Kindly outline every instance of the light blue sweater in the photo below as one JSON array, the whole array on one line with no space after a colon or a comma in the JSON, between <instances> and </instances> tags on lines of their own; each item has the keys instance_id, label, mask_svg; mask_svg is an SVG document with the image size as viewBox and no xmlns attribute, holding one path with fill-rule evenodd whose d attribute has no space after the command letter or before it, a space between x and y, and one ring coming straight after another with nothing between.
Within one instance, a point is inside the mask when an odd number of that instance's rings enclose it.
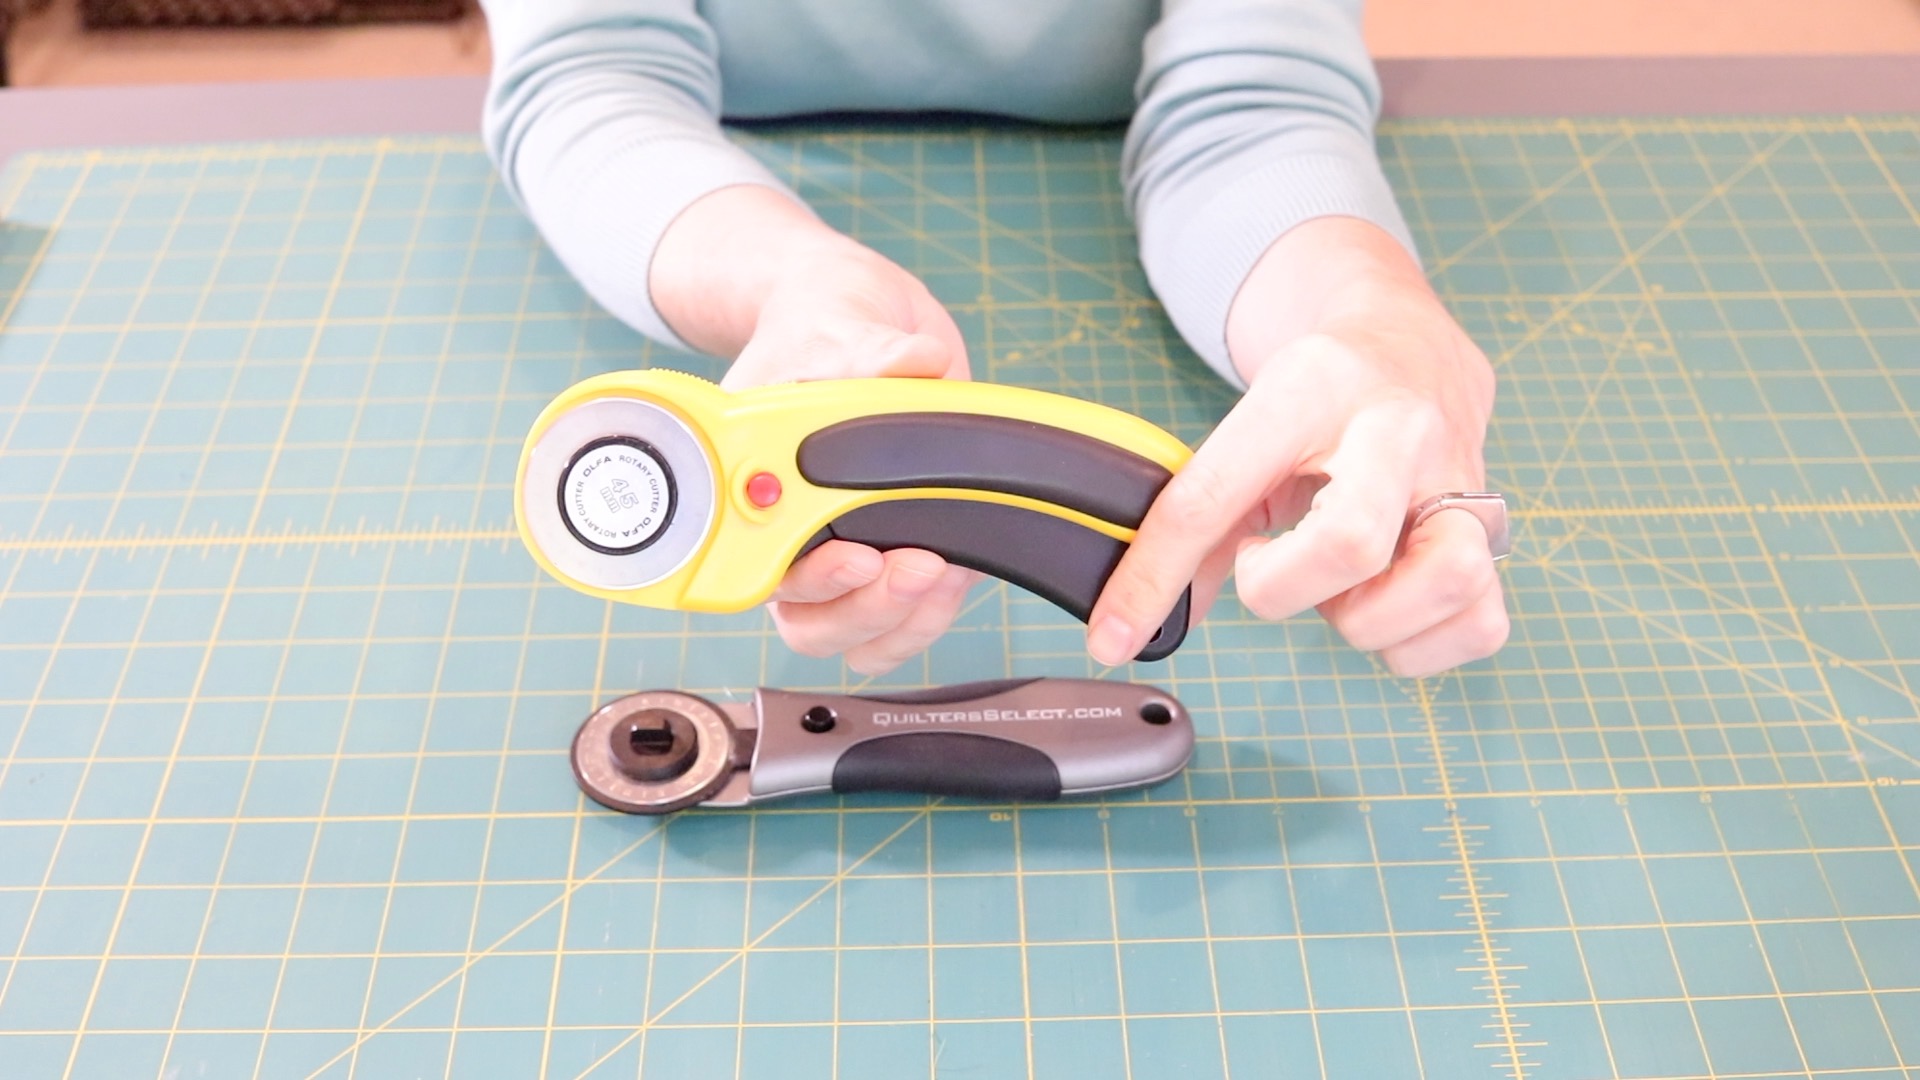
<instances>
[{"instance_id":1,"label":"light blue sweater","mask_svg":"<svg viewBox=\"0 0 1920 1080\"><path fill-rule=\"evenodd\" d=\"M684 348L649 300L646 273L657 242L676 214L704 194L734 184L784 185L722 134L722 118L769 118L830 111L965 111L1052 122L1128 121L1121 175L1149 282L1194 351L1237 386L1225 343L1226 316L1234 295L1263 251L1290 227L1316 216L1343 214L1375 222L1413 248L1371 141L1380 93L1359 29L1361 0L621 0L484 0L496 60L484 123L486 142L506 185L587 292L616 316L658 341Z\"/></svg>"}]
</instances>

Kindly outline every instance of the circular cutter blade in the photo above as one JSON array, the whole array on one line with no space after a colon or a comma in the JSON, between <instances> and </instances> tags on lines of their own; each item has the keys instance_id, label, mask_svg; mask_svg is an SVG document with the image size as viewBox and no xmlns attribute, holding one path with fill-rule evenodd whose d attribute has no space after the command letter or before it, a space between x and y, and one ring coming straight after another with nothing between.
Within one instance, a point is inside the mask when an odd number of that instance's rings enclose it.
<instances>
[{"instance_id":1,"label":"circular cutter blade","mask_svg":"<svg viewBox=\"0 0 1920 1080\"><path fill-rule=\"evenodd\" d=\"M700 697L672 691L652 691L629 695L609 703L590 716L576 733L571 752L573 771L584 793L606 807L630 813L665 814L709 799L724 786L734 770L734 726L722 711ZM645 780L634 774L632 750L619 742L629 739L638 719L664 713L684 720L692 732L693 755L681 772Z\"/></svg>"},{"instance_id":2,"label":"circular cutter blade","mask_svg":"<svg viewBox=\"0 0 1920 1080\"><path fill-rule=\"evenodd\" d=\"M520 508L532 541L558 571L589 587L634 590L672 575L705 545L715 518L716 486L713 465L704 444L677 414L657 404L633 398L601 398L566 411L540 434L527 455Z\"/></svg>"}]
</instances>

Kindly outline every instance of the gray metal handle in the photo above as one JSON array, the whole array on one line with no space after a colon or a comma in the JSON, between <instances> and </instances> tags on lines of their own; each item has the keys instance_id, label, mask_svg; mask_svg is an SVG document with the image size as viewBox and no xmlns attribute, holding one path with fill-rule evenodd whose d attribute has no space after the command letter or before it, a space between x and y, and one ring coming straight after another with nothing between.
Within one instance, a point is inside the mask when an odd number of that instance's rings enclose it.
<instances>
[{"instance_id":1,"label":"gray metal handle","mask_svg":"<svg viewBox=\"0 0 1920 1080\"><path fill-rule=\"evenodd\" d=\"M1136 684L1096 680L1039 679L953 686L915 694L872 696L826 696L762 689L754 702L760 730L750 772L752 800L819 792L887 791L1035 801L1148 785L1176 775L1190 759L1194 736L1190 716L1176 699L1156 689Z\"/></svg>"}]
</instances>

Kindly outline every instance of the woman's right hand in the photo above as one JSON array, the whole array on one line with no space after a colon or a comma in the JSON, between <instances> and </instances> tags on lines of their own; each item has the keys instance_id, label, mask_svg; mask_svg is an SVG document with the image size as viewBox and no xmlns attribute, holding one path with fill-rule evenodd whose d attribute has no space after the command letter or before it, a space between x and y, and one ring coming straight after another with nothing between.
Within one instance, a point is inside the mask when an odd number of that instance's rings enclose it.
<instances>
[{"instance_id":1,"label":"woman's right hand","mask_svg":"<svg viewBox=\"0 0 1920 1080\"><path fill-rule=\"evenodd\" d=\"M951 316L916 277L886 258L831 230L777 194L759 188L735 188L713 193L690 208L664 236L649 278L656 306L689 344L735 358L722 384L730 389L787 382L866 377L970 378L966 346ZM810 657L844 656L848 665L862 674L881 675L929 647L950 625L979 575L917 548L886 552L836 539L821 545L791 567L769 603L774 622L787 646ZM728 261L744 269L736 276L725 273Z\"/></svg>"}]
</instances>

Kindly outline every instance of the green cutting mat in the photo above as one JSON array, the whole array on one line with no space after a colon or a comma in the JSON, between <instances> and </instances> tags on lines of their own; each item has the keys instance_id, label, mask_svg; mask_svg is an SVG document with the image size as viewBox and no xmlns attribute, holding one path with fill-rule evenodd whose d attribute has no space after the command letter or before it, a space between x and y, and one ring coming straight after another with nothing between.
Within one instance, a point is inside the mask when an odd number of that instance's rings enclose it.
<instances>
[{"instance_id":1,"label":"green cutting mat","mask_svg":"<svg viewBox=\"0 0 1920 1080\"><path fill-rule=\"evenodd\" d=\"M0 180L0 884L0 1076L13 1077L1241 1077L1900 1077L1920 1075L1920 213L1920 119L1730 122L1422 122L1388 126L1382 148L1437 281L1505 379L1489 461L1518 510L1513 642L1499 658L1424 684L1392 679L1310 619L1262 626L1228 603L1171 663L1132 671L1181 695L1202 735L1191 770L1155 791L1089 804L1016 808L866 797L650 821L583 806L562 751L594 704L637 687L855 689L839 666L787 655L760 614L694 618L596 603L543 579L510 533L509 484L524 430L548 397L589 373L667 358L594 309L537 241L472 141L398 140L27 156ZM958 314L982 376L1085 395L1200 439L1231 398L1177 346L1135 263L1109 135L817 130L747 140L828 216L923 275ZM1091 671L1077 626L1037 599L984 587L951 636L884 686Z\"/></svg>"}]
</instances>

